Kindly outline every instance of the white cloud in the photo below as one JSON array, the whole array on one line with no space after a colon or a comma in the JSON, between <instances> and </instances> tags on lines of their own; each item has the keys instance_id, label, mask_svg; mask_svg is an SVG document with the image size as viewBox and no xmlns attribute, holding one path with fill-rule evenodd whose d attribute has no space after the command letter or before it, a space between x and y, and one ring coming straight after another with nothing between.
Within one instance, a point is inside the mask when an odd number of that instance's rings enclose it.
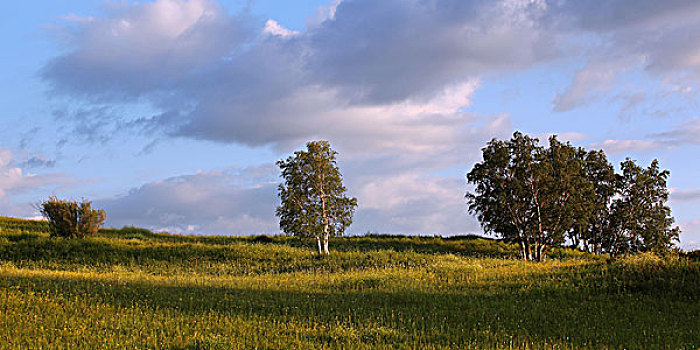
<instances>
[{"instance_id":1,"label":"white cloud","mask_svg":"<svg viewBox=\"0 0 700 350\"><path fill-rule=\"evenodd\" d=\"M649 134L646 139L628 140L615 140L611 139L598 143L593 143L588 146L594 148L602 148L612 154L616 154L630 152L648 152L662 150L670 150L676 147L686 145L696 145L700 143L700 120L698 118L679 124L667 131Z\"/></svg>"},{"instance_id":2,"label":"white cloud","mask_svg":"<svg viewBox=\"0 0 700 350\"><path fill-rule=\"evenodd\" d=\"M413 234L417 233L428 234L458 234L480 232L478 222L467 214L467 209L464 198L467 183L460 176L446 177L420 173L416 174L402 173L397 175L375 176L361 178L367 182L351 188L356 189L360 208L357 213L355 223L352 228L353 232L360 233L369 232Z\"/></svg>"},{"instance_id":3,"label":"white cloud","mask_svg":"<svg viewBox=\"0 0 700 350\"><path fill-rule=\"evenodd\" d=\"M79 29L64 33L73 40L68 52L49 61L42 75L58 92L99 101L132 101L145 98L161 114L137 122L170 135L252 145L291 144L325 131L312 125L336 123L333 117L349 107L386 107L429 100L448 88L465 84L488 74L526 68L561 57L583 59L586 64L575 76L571 85L556 96L554 110L562 111L574 109L621 85L620 72L643 69L667 85L654 94L691 94L700 74L699 46L694 44L700 23L700 7L693 1L674 1L661 5L648 1L608 1L595 5L570 0L554 2L523 0L478 1L445 1L391 0L379 2L366 0L335 1L320 9L305 32L293 32L271 19L265 22L245 12L231 16L213 0L159 0L145 3L115 3L102 16L86 19L68 15L66 19ZM631 110L644 101L661 98L622 89L618 92L624 109Z\"/></svg>"},{"instance_id":4,"label":"white cloud","mask_svg":"<svg viewBox=\"0 0 700 350\"><path fill-rule=\"evenodd\" d=\"M308 18L307 17L306 24L307 28L313 29L317 27L327 20L333 20L338 7L343 0L334 0L328 4L318 7L316 13Z\"/></svg>"},{"instance_id":5,"label":"white cloud","mask_svg":"<svg viewBox=\"0 0 700 350\"><path fill-rule=\"evenodd\" d=\"M79 23L85 23L94 21L96 19L92 16L81 16L73 13L69 13L71 14L64 15L60 17L60 19L67 22Z\"/></svg>"},{"instance_id":6,"label":"white cloud","mask_svg":"<svg viewBox=\"0 0 700 350\"><path fill-rule=\"evenodd\" d=\"M678 146L688 144L700 144L700 118L697 118L677 125L671 130L663 132L648 135L653 139L672 146Z\"/></svg>"},{"instance_id":7,"label":"white cloud","mask_svg":"<svg viewBox=\"0 0 700 350\"><path fill-rule=\"evenodd\" d=\"M606 140L601 143L592 143L589 147L596 149L602 149L611 154L616 154L634 152L648 152L658 150L669 149L668 145L659 142L646 140Z\"/></svg>"},{"instance_id":8,"label":"white cloud","mask_svg":"<svg viewBox=\"0 0 700 350\"><path fill-rule=\"evenodd\" d=\"M320 9L305 32L289 31L271 18L265 22L245 12L231 16L213 0L158 0L150 3L113 3L102 17L66 17L78 30L65 31L73 41L67 53L51 60L43 69L43 77L54 86L56 92L85 97L92 102L144 100L162 113L134 124L174 136L256 145L291 145L327 132L355 109L384 111L408 104L414 107L445 92L469 84L489 73L528 68L555 58L581 56L587 64L576 74L571 85L556 96L554 110L562 111L574 109L620 86L620 72L637 69L660 73L666 87L657 93L692 93L694 84L671 76L694 76L699 69L694 58L700 50L691 40L674 39L670 34L679 32L681 38L692 36L700 21L688 14L700 11L694 2L678 1L662 6L647 2L609 1L597 7L573 1L552 2L523 0L436 2L394 0L379 2L366 0L336 1ZM628 111L653 97L621 89L619 95ZM465 101L438 101L441 108L452 109L451 102L466 107ZM661 55L670 55L679 59L661 60ZM634 16L624 10L634 5Z\"/></svg>"},{"instance_id":9,"label":"white cloud","mask_svg":"<svg viewBox=\"0 0 700 350\"><path fill-rule=\"evenodd\" d=\"M700 249L700 219L694 219L689 221L681 222L679 225L681 229L680 239L680 243L681 247L685 250L695 250Z\"/></svg>"},{"instance_id":10,"label":"white cloud","mask_svg":"<svg viewBox=\"0 0 700 350\"><path fill-rule=\"evenodd\" d=\"M10 196L13 194L49 187L55 187L63 184L67 184L76 181L63 174L34 174L25 172L23 169L14 165L14 156L12 152L6 148L0 147L0 202L5 206L11 200Z\"/></svg>"},{"instance_id":11,"label":"white cloud","mask_svg":"<svg viewBox=\"0 0 700 350\"><path fill-rule=\"evenodd\" d=\"M338 124L358 126L363 120L352 120L354 111L364 115L389 111L398 122L401 111L409 114L403 126L416 114L452 114L466 106L479 76L486 72L528 66L548 55L549 39L539 29L535 20L544 9L540 2L505 1L494 3L483 1L434 7L419 1L390 1L379 3L363 0L333 3L323 10L325 14L318 25L300 33L289 31L273 20L262 23L248 14L230 15L211 0L158 0L150 3L114 5L104 16L74 23L80 30L67 32L73 39L73 44L66 54L54 58L44 68L43 77L54 86L56 92L86 98L96 104L140 100L149 102L160 114L133 122L125 121L116 125L137 125L173 136L257 145L295 145L301 140L333 133ZM116 118L112 115L96 114L97 119Z\"/></svg>"},{"instance_id":12,"label":"white cloud","mask_svg":"<svg viewBox=\"0 0 700 350\"><path fill-rule=\"evenodd\" d=\"M166 230L178 233L239 234L274 233L279 232L274 214L276 203L276 172L272 165L234 170L223 172L217 171L178 176L148 183L132 190L125 195L114 198L96 200L95 205L105 209L108 217L107 224L116 227L135 225L157 230Z\"/></svg>"},{"instance_id":13,"label":"white cloud","mask_svg":"<svg viewBox=\"0 0 700 350\"><path fill-rule=\"evenodd\" d=\"M283 37L289 37L294 36L300 33L297 31L290 30L281 26L277 21L270 19L266 21L265 26L262 32L269 35L273 35Z\"/></svg>"},{"instance_id":14,"label":"white cloud","mask_svg":"<svg viewBox=\"0 0 700 350\"><path fill-rule=\"evenodd\" d=\"M115 101L170 91L179 82L195 74L200 74L232 52L236 46L246 41L253 34L245 18L236 19L226 14L218 4L209 0L159 0L154 2L138 3L110 3L106 17L92 17L88 20L76 21L74 17L68 19L81 30L75 31L69 27L64 30L64 36L71 38L72 51L51 60L42 71L43 77L52 84L57 92L74 94L92 99Z\"/></svg>"},{"instance_id":15,"label":"white cloud","mask_svg":"<svg viewBox=\"0 0 700 350\"><path fill-rule=\"evenodd\" d=\"M680 0L667 2L624 0L608 0L595 2L575 1L560 1L551 5L548 19L560 24L559 28L574 37L578 37L585 43L581 49L587 65L577 73L571 85L558 95L554 102L554 111L566 111L584 105L614 89L621 89L622 96L634 94L629 89L630 80L620 79L620 74L630 70L647 73L656 83L655 91L641 100L637 99L636 104L661 102L669 93L688 94L700 77L700 62L698 54L700 50L700 6L696 0ZM673 85L680 85L691 89L673 90Z\"/></svg>"},{"instance_id":16,"label":"white cloud","mask_svg":"<svg viewBox=\"0 0 700 350\"><path fill-rule=\"evenodd\" d=\"M9 166L13 159L13 155L11 151L7 149L0 147L0 169L5 168Z\"/></svg>"},{"instance_id":17,"label":"white cloud","mask_svg":"<svg viewBox=\"0 0 700 350\"><path fill-rule=\"evenodd\" d=\"M534 63L545 60L554 55L551 35L541 30L536 20L544 13L540 2L520 1L473 1L453 2L445 1L431 2L394 0L380 2L360 0L341 2L333 18L309 33L309 60L306 65L323 84L339 88L343 95L355 102L368 103L386 103L432 93L447 86L490 72L529 67Z\"/></svg>"},{"instance_id":18,"label":"white cloud","mask_svg":"<svg viewBox=\"0 0 700 350\"><path fill-rule=\"evenodd\" d=\"M700 201L700 189L686 189L670 188L670 195L671 201L676 202L689 202Z\"/></svg>"},{"instance_id":19,"label":"white cloud","mask_svg":"<svg viewBox=\"0 0 700 350\"><path fill-rule=\"evenodd\" d=\"M626 57L621 59L608 59L588 64L587 66L577 72L571 84L563 91L558 94L553 101L554 105L554 111L563 112L571 110L581 106L611 91L616 84L616 79L619 75L633 66L633 63Z\"/></svg>"}]
</instances>

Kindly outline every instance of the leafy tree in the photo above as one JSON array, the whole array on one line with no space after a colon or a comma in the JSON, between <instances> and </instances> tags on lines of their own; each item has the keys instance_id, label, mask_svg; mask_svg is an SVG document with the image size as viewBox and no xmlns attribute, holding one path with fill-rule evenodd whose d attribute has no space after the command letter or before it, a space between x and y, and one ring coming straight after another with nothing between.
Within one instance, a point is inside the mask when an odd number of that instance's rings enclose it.
<instances>
[{"instance_id":1,"label":"leafy tree","mask_svg":"<svg viewBox=\"0 0 700 350\"><path fill-rule=\"evenodd\" d=\"M622 175L620 179L617 198L613 201L611 211L611 218L608 228L606 250L612 255L645 251L661 252L670 249L679 238L680 229L672 226L675 220L671 215L671 209L666 204L669 194L667 187L667 179L670 174L669 170L660 170L658 162L655 158L647 169L638 165L632 160L628 158L621 163Z\"/></svg>"},{"instance_id":2,"label":"leafy tree","mask_svg":"<svg viewBox=\"0 0 700 350\"><path fill-rule=\"evenodd\" d=\"M60 200L57 197L53 196L46 201L40 204L40 212L48 220L50 233L51 237L77 238L81 238L94 235L98 232L99 228L104 222L106 218L104 210L95 210L91 208L91 202L84 200L80 203L74 201Z\"/></svg>"},{"instance_id":3,"label":"leafy tree","mask_svg":"<svg viewBox=\"0 0 700 350\"><path fill-rule=\"evenodd\" d=\"M482 150L483 161L476 164L467 175L468 182L474 185L474 192L466 194L470 213L475 214L486 232L519 242L522 259L541 261L545 259L547 247L563 245L567 240L573 245L597 254L608 253L612 255L641 251L664 251L670 249L679 236L679 229L673 226L674 220L666 203L668 199L667 180L670 172L660 169L655 159L646 170L628 159L621 164L622 174L618 176L602 151L588 151L561 142L555 137L550 137L548 147L541 147L537 139L515 132L510 140L504 141L493 139Z\"/></svg>"},{"instance_id":4,"label":"leafy tree","mask_svg":"<svg viewBox=\"0 0 700 350\"><path fill-rule=\"evenodd\" d=\"M574 246L578 246L586 251L600 254L605 250L610 220L612 197L616 194L620 176L616 175L613 165L608 161L604 152L600 150L587 151L580 147L577 156L581 162L584 179L589 183L591 191L586 198L581 198L581 209L578 213L574 227L569 237Z\"/></svg>"},{"instance_id":5,"label":"leafy tree","mask_svg":"<svg viewBox=\"0 0 700 350\"><path fill-rule=\"evenodd\" d=\"M591 189L581 175L581 163L575 156L577 150L567 143L562 143L552 136L549 148L538 146L539 140L515 131L511 140L503 141L492 139L483 150L483 161L476 164L467 175L468 182L475 185L474 193L466 193L470 213L476 214L484 230L518 242L520 246L522 259L541 261L546 258L546 248L562 244L576 222L576 213L582 209L581 201Z\"/></svg>"},{"instance_id":6,"label":"leafy tree","mask_svg":"<svg viewBox=\"0 0 700 350\"><path fill-rule=\"evenodd\" d=\"M306 144L307 150L296 152L285 160L281 160L277 162L282 172L284 183L279 185L278 192L282 204L276 209L276 214L280 219L280 228L285 232L292 235L304 237L315 237L317 243L319 255L329 254L328 246L329 236L340 236L352 222L352 218L357 204L356 198L350 198L345 195L346 189L342 183L342 176L337 166L336 158L337 152L331 149L329 142L325 141L313 141Z\"/></svg>"}]
</instances>

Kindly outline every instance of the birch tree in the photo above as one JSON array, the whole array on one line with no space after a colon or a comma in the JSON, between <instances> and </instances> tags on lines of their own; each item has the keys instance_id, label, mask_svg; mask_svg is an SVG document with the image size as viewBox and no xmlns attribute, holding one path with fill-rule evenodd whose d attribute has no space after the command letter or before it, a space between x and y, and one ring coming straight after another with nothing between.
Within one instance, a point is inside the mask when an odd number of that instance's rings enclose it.
<instances>
[{"instance_id":1,"label":"birch tree","mask_svg":"<svg viewBox=\"0 0 700 350\"><path fill-rule=\"evenodd\" d=\"M606 251L612 255L645 251L663 252L669 250L679 239L680 229L673 226L675 220L671 214L671 209L667 204L669 193L667 186L667 180L670 174L669 170L660 170L658 162L655 158L647 169L638 165L632 160L628 158L621 163L622 174L619 183L618 193L612 204L611 219L606 247Z\"/></svg>"},{"instance_id":2,"label":"birch tree","mask_svg":"<svg viewBox=\"0 0 700 350\"><path fill-rule=\"evenodd\" d=\"M280 219L280 227L285 233L302 237L314 237L316 241L319 255L329 254L329 237L334 236L341 236L350 225L357 205L356 198L346 197L346 190L342 182L342 176L338 168L336 158L337 152L333 150L328 141L311 141L306 144L306 150L298 151L286 159L276 162L281 170L284 181L278 188L278 193L282 204L276 209L276 214Z\"/></svg>"},{"instance_id":3,"label":"birch tree","mask_svg":"<svg viewBox=\"0 0 700 350\"><path fill-rule=\"evenodd\" d=\"M585 206L583 201L588 198L592 188L583 175L581 163L576 155L577 150L569 144L560 142L556 137L550 137L548 149L539 145L539 140L515 131L511 140L505 141L492 139L483 150L483 161L474 165L473 169L467 174L468 182L475 185L474 192L466 195L470 213L476 215L485 231L516 241L520 246L522 259L542 261L546 258L546 251L549 247L561 245L575 225L579 213Z\"/></svg>"},{"instance_id":4,"label":"birch tree","mask_svg":"<svg viewBox=\"0 0 700 350\"><path fill-rule=\"evenodd\" d=\"M642 251L668 251L678 240L680 229L673 226L674 220L666 203L668 199L667 180L670 172L661 169L655 159L646 170L629 159L621 163L622 174L617 175L602 151L588 151L561 142L554 136L550 138L548 147L540 146L537 139L515 132L510 140L491 140L482 150L483 161L475 164L467 176L467 181L474 185L474 191L466 194L470 214L476 215L485 231L517 242L520 246L522 259L540 261L545 260L547 248L564 244L567 240L573 245L598 254L605 253L613 255Z\"/></svg>"}]
</instances>

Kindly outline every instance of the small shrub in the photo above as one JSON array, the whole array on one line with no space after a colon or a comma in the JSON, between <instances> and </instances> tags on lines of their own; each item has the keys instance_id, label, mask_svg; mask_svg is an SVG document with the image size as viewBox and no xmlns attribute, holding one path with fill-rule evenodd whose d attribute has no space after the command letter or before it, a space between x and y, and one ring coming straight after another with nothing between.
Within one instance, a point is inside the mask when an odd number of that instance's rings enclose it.
<instances>
[{"instance_id":1,"label":"small shrub","mask_svg":"<svg viewBox=\"0 0 700 350\"><path fill-rule=\"evenodd\" d=\"M252 241L256 243L274 243L275 241L275 239L266 235L259 235L252 237Z\"/></svg>"},{"instance_id":2,"label":"small shrub","mask_svg":"<svg viewBox=\"0 0 700 350\"><path fill-rule=\"evenodd\" d=\"M95 210L91 208L91 202L84 200L80 203L73 201L61 200L52 196L46 201L40 204L40 212L49 221L49 232L52 237L77 238L81 238L94 235L98 232L99 227L104 223L106 216L104 210Z\"/></svg>"}]
</instances>

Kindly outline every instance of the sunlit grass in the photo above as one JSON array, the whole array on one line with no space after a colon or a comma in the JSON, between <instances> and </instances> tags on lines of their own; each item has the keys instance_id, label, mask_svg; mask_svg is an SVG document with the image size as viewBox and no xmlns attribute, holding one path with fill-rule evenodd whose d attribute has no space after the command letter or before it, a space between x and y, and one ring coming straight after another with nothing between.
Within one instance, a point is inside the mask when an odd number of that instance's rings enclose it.
<instances>
[{"instance_id":1,"label":"sunlit grass","mask_svg":"<svg viewBox=\"0 0 700 350\"><path fill-rule=\"evenodd\" d=\"M3 226L0 235L0 349L240 349L249 348L272 349L390 349L690 349L700 347L700 262L682 258L660 258L646 254L615 261L565 251L542 265L511 259L512 248L504 242L474 239L362 237L335 240L330 247L338 249L322 260L314 256L310 244L285 237L259 238L172 236L146 232L111 230L81 241L49 238L45 232Z\"/></svg>"}]
</instances>

